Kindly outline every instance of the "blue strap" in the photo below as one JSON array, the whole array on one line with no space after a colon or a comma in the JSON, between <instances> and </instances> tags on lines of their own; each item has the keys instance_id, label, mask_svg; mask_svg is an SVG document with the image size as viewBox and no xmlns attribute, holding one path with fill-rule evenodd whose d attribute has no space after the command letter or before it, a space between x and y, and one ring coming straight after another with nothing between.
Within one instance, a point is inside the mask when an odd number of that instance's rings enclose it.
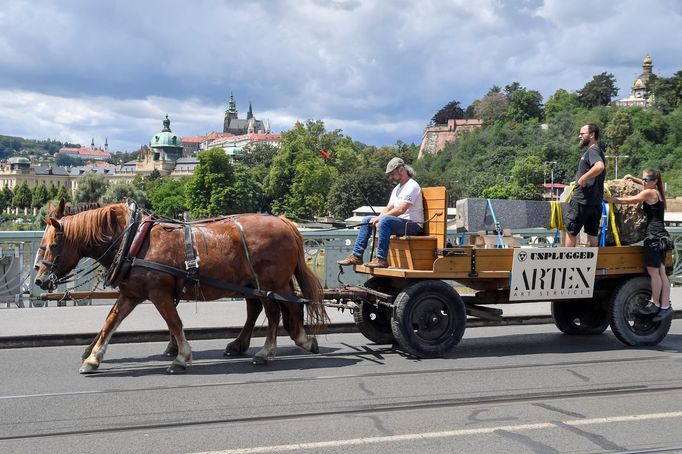
<instances>
[{"instance_id":1,"label":"blue strap","mask_svg":"<svg viewBox=\"0 0 682 454\"><path fill-rule=\"evenodd\" d=\"M602 228L599 240L599 246L602 247L606 246L606 240L608 229L608 204L604 201L602 201Z\"/></svg>"},{"instance_id":2,"label":"blue strap","mask_svg":"<svg viewBox=\"0 0 682 454\"><path fill-rule=\"evenodd\" d=\"M462 233L459 240L459 245L461 248L464 244L465 238L465 233L467 232L462 232Z\"/></svg>"},{"instance_id":3,"label":"blue strap","mask_svg":"<svg viewBox=\"0 0 682 454\"><path fill-rule=\"evenodd\" d=\"M560 241L560 230L557 228L554 235L554 239L552 244L551 247L558 247L558 245Z\"/></svg>"},{"instance_id":4,"label":"blue strap","mask_svg":"<svg viewBox=\"0 0 682 454\"><path fill-rule=\"evenodd\" d=\"M490 210L498 237L497 246L498 248L502 248L506 247L504 245L502 233L502 229L500 223L498 222L492 206L491 199L486 199L487 201L487 205Z\"/></svg>"}]
</instances>

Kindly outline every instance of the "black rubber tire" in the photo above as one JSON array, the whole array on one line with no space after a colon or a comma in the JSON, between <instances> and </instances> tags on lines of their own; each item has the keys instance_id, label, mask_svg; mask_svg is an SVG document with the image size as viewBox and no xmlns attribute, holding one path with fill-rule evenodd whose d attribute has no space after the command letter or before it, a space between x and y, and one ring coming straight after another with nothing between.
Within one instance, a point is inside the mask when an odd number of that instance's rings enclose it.
<instances>
[{"instance_id":1,"label":"black rubber tire","mask_svg":"<svg viewBox=\"0 0 682 454\"><path fill-rule=\"evenodd\" d=\"M466 326L466 309L460 296L450 285L438 280L422 281L407 288L398 294L395 300L395 307L391 326L398 345L403 350L415 356L422 358L432 358L444 356L454 350L461 340Z\"/></svg>"},{"instance_id":2,"label":"black rubber tire","mask_svg":"<svg viewBox=\"0 0 682 454\"><path fill-rule=\"evenodd\" d=\"M364 301L362 301L358 310L353 311L354 321L359 331L369 340L377 344L395 344L395 339L391 327L391 308L384 305L377 305ZM386 279L377 277L371 277L364 285L365 287L386 293L393 294L397 291L390 286L390 282Z\"/></svg>"},{"instance_id":3,"label":"black rubber tire","mask_svg":"<svg viewBox=\"0 0 682 454\"><path fill-rule=\"evenodd\" d=\"M565 334L570 335L596 335L601 334L606 330L610 323L609 310L601 305L597 298L593 298L588 300L569 300L553 301L551 305L551 311L554 322L558 329Z\"/></svg>"},{"instance_id":4,"label":"black rubber tire","mask_svg":"<svg viewBox=\"0 0 682 454\"><path fill-rule=\"evenodd\" d=\"M652 322L652 316L642 316L638 314L638 310L647 304L651 296L650 277L639 276L628 279L617 287L612 294L609 311L611 329L616 337L623 343L630 346L653 346L661 342L667 334L671 325L671 318L660 322Z\"/></svg>"}]
</instances>

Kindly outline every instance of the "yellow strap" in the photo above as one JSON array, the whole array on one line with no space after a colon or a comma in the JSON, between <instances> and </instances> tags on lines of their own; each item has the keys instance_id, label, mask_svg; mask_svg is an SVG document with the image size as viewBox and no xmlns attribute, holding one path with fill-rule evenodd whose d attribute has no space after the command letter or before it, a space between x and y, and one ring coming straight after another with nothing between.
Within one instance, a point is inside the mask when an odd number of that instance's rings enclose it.
<instances>
[{"instance_id":1,"label":"yellow strap","mask_svg":"<svg viewBox=\"0 0 682 454\"><path fill-rule=\"evenodd\" d=\"M575 182L571 182L570 186L569 191L566 198L565 203L569 203L573 192L575 187Z\"/></svg>"},{"instance_id":2,"label":"yellow strap","mask_svg":"<svg viewBox=\"0 0 682 454\"><path fill-rule=\"evenodd\" d=\"M609 209L609 219L611 226L616 246L620 247L621 245L620 239L616 223L615 216L614 205L610 202L608 203ZM611 193L609 188L605 183L604 188L605 194L609 197L611 197Z\"/></svg>"},{"instance_id":3,"label":"yellow strap","mask_svg":"<svg viewBox=\"0 0 682 454\"><path fill-rule=\"evenodd\" d=\"M561 203L560 201L550 201L551 214L550 215L550 225L546 229L556 229L563 230L564 228Z\"/></svg>"}]
</instances>

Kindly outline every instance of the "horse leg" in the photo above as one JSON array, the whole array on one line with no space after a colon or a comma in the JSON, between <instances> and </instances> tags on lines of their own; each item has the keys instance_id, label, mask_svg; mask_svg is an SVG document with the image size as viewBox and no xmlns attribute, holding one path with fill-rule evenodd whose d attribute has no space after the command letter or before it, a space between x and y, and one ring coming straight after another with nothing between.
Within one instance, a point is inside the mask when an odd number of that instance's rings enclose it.
<instances>
[{"instance_id":1,"label":"horse leg","mask_svg":"<svg viewBox=\"0 0 682 454\"><path fill-rule=\"evenodd\" d=\"M94 373L98 368L103 358L109 343L113 334L120 324L139 302L131 300L126 297L121 295L111 309L98 335L88 348L86 349L86 353L90 352L84 359L81 367L78 371L82 374Z\"/></svg>"},{"instance_id":2,"label":"horse leg","mask_svg":"<svg viewBox=\"0 0 682 454\"><path fill-rule=\"evenodd\" d=\"M96 344L102 333L101 330L94 338L93 340L85 350L81 356L81 360L83 361L91 355L93 349ZM108 315L107 314L107 318L111 317L113 312L119 310L119 303L117 299L112 306Z\"/></svg>"},{"instance_id":3,"label":"horse leg","mask_svg":"<svg viewBox=\"0 0 682 454\"><path fill-rule=\"evenodd\" d=\"M192 361L191 347L187 341L183 329L183 325L176 308L171 297L165 295L155 295L150 298L157 310L166 322L171 335L175 340L178 350L177 356L175 358L167 369L167 373L172 374L185 372L187 367Z\"/></svg>"},{"instance_id":4,"label":"horse leg","mask_svg":"<svg viewBox=\"0 0 682 454\"><path fill-rule=\"evenodd\" d=\"M260 300L256 298L246 298L247 314L247 318L244 326L235 340L227 344L226 348L224 352L224 356L238 356L244 354L250 346L250 342L256 322L263 308L263 306Z\"/></svg>"},{"instance_id":5,"label":"horse leg","mask_svg":"<svg viewBox=\"0 0 682 454\"><path fill-rule=\"evenodd\" d=\"M288 315L288 322L285 326L289 325L288 331L291 338L297 345L305 350L315 354L319 353L319 348L317 340L314 336L308 336L306 333L304 323L304 307L302 304L292 303L283 303L282 311L285 317Z\"/></svg>"},{"instance_id":6,"label":"horse leg","mask_svg":"<svg viewBox=\"0 0 682 454\"><path fill-rule=\"evenodd\" d=\"M258 351L252 359L252 364L259 365L267 364L269 360L274 358L276 354L277 344L277 334L280 318L280 307L278 303L267 299L260 299L265 310L268 320L268 324L266 332L266 339L264 345L261 350Z\"/></svg>"},{"instance_id":7,"label":"horse leg","mask_svg":"<svg viewBox=\"0 0 682 454\"><path fill-rule=\"evenodd\" d=\"M163 351L163 356L170 357L172 357L177 356L178 352L178 346L174 336L170 335L169 336L169 342L164 352Z\"/></svg>"}]
</instances>

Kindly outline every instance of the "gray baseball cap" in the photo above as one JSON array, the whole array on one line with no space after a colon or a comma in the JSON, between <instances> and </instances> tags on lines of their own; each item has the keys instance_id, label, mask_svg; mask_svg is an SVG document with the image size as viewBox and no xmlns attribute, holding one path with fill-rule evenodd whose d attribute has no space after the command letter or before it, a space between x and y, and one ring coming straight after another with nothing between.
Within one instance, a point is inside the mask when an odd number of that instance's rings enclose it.
<instances>
[{"instance_id":1,"label":"gray baseball cap","mask_svg":"<svg viewBox=\"0 0 682 454\"><path fill-rule=\"evenodd\" d=\"M393 171L401 166L405 166L405 162L401 158L395 157L388 162L385 173L387 174Z\"/></svg>"}]
</instances>

